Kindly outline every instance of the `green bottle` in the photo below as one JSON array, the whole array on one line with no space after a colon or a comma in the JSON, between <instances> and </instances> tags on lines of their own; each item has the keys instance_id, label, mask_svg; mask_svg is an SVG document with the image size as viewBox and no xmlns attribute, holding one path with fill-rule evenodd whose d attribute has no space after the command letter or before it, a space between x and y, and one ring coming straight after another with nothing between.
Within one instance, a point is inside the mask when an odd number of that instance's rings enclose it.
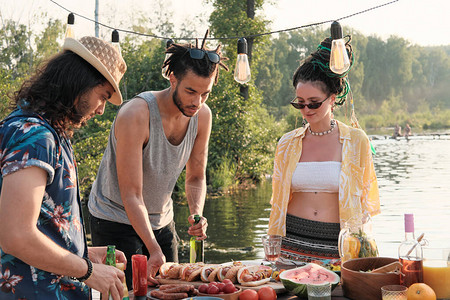
<instances>
[{"instance_id":1,"label":"green bottle","mask_svg":"<svg viewBox=\"0 0 450 300\"><path fill-rule=\"evenodd\" d=\"M107 248L106 259L105 264L108 265L112 266L116 266L116 260L115 245L108 245Z\"/></svg>"},{"instance_id":2,"label":"green bottle","mask_svg":"<svg viewBox=\"0 0 450 300\"><path fill-rule=\"evenodd\" d=\"M204 241L202 240L197 240L195 235L190 238L190 263L203 262L204 262ZM195 224L198 224L200 220L200 216L195 214L194 218Z\"/></svg>"},{"instance_id":3,"label":"green bottle","mask_svg":"<svg viewBox=\"0 0 450 300\"><path fill-rule=\"evenodd\" d=\"M105 263L107 265L114 266L115 268L116 264L116 260L115 245L108 245L107 248ZM111 295L109 294L108 300L112 300L113 299Z\"/></svg>"},{"instance_id":4,"label":"green bottle","mask_svg":"<svg viewBox=\"0 0 450 300\"><path fill-rule=\"evenodd\" d=\"M108 265L113 266L121 270L122 271L124 271L125 267L126 266L122 263L117 263L116 265L116 252L115 245L107 245L107 250L105 264ZM125 277L122 283L124 295L122 299L123 300L129 300L129 296ZM110 294L108 300L112 300L112 298Z\"/></svg>"}]
</instances>

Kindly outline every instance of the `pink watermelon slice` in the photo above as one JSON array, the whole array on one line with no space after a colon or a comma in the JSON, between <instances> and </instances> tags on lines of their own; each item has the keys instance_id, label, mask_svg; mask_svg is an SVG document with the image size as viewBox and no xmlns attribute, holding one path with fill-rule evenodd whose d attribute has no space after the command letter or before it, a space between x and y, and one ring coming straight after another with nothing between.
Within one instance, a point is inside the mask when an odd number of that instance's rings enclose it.
<instances>
[{"instance_id":1,"label":"pink watermelon slice","mask_svg":"<svg viewBox=\"0 0 450 300\"><path fill-rule=\"evenodd\" d=\"M307 297L307 291L306 284L315 284L320 285L330 281L333 290L337 286L340 281L340 277L335 273L314 263L309 263L304 266L284 271L280 274L280 278L285 288L292 293L300 297Z\"/></svg>"}]
</instances>

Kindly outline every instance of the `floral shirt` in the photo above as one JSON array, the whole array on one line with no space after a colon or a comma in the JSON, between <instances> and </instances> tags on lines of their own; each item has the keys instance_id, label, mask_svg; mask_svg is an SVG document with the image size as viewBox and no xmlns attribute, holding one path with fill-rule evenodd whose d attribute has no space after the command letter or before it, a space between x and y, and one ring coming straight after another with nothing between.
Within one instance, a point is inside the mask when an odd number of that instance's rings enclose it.
<instances>
[{"instance_id":1,"label":"floral shirt","mask_svg":"<svg viewBox=\"0 0 450 300\"><path fill-rule=\"evenodd\" d=\"M338 121L340 136L339 140L342 145L342 156L341 169L339 181L339 212L341 228L349 220L356 215L377 215L380 211L379 193L376 176L373 163L369 141L366 135L362 130L350 127ZM268 234L286 235L286 216L288 204L292 196L291 185L292 178L296 165L300 158L302 150L302 142L307 127L302 127L285 134L280 140L278 144L275 156L273 177L272 178L272 197L271 201L272 207L269 222Z\"/></svg>"},{"instance_id":2,"label":"floral shirt","mask_svg":"<svg viewBox=\"0 0 450 300\"><path fill-rule=\"evenodd\" d=\"M25 113L19 109L12 113L0 123L0 188L4 176L28 167L35 166L43 169L48 173L46 186L36 226L43 233L59 246L81 257L87 256L87 247L82 218L76 166L70 141L65 137L57 133L41 115ZM15 299L46 299L90 299L90 289L84 284L66 277L44 271L29 265L17 258L4 252L0 249L1 258L0 269L0 299L4 300Z\"/></svg>"}]
</instances>

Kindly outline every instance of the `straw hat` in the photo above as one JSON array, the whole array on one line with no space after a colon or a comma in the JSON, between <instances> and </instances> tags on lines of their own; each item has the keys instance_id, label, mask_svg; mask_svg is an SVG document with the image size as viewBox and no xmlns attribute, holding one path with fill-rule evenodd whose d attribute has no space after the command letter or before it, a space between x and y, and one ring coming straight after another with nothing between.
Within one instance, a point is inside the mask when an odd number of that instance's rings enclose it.
<instances>
[{"instance_id":1,"label":"straw hat","mask_svg":"<svg viewBox=\"0 0 450 300\"><path fill-rule=\"evenodd\" d=\"M123 102L122 97L119 87L119 83L127 68L125 61L115 47L108 43L95 37L85 36L78 41L72 38L66 38L63 46L63 50L69 50L75 53L87 61L103 75L114 88L115 92L109 100L112 104L119 105Z\"/></svg>"}]
</instances>

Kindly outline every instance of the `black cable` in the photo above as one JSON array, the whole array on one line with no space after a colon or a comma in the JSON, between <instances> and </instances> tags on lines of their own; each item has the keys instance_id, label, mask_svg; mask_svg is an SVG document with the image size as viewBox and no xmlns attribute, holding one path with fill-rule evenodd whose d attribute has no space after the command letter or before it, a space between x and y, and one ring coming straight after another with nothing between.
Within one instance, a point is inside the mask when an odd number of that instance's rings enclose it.
<instances>
[{"instance_id":1,"label":"black cable","mask_svg":"<svg viewBox=\"0 0 450 300\"><path fill-rule=\"evenodd\" d=\"M309 27L321 25L335 21L339 21L345 19L377 9L394 3L400 0L394 0L389 2L360 11L337 19L318 22L291 28L263 33L244 36L226 37L221 37L207 38L207 40L219 40L234 39L238 39L242 37L248 38L252 38L284 32L296 30ZM87 17L71 11L53 0L49 0L63 9L80 17L110 29L115 30L126 33L166 40L170 37L165 37L149 34L142 33L124 29L120 29L98 22ZM194 40L198 38L186 37L175 38L171 37L171 39L178 40Z\"/></svg>"}]
</instances>

